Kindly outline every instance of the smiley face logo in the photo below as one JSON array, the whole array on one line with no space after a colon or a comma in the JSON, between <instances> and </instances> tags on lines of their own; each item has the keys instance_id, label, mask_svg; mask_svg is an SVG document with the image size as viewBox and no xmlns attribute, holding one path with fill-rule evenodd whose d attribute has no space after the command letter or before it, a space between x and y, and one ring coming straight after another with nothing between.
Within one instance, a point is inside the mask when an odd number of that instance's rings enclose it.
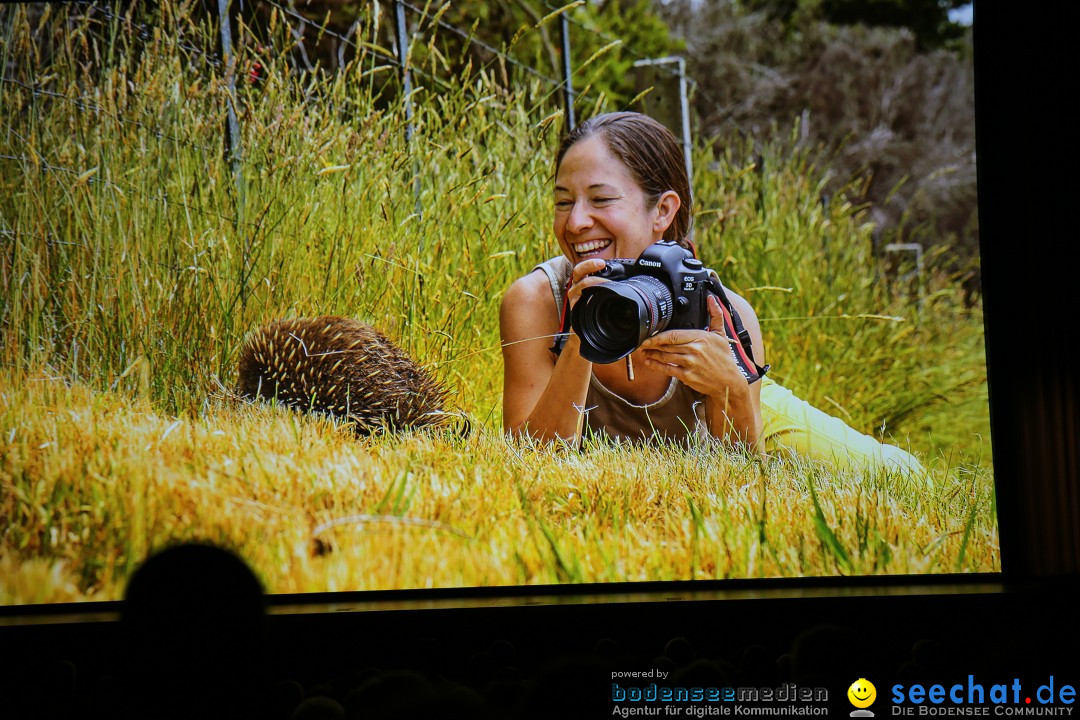
<instances>
[{"instance_id":1,"label":"smiley face logo","mask_svg":"<svg viewBox=\"0 0 1080 720\"><path fill-rule=\"evenodd\" d=\"M853 706L860 709L864 709L873 704L876 698L876 689L874 685L864 678L860 678L849 687L847 694L849 700Z\"/></svg>"}]
</instances>

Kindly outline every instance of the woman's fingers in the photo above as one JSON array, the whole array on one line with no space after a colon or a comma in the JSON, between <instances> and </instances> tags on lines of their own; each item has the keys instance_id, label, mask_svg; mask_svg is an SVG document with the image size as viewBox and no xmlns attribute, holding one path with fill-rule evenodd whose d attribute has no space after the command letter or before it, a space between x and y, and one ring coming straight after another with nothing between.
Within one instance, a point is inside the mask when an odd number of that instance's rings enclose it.
<instances>
[{"instance_id":1,"label":"woman's fingers","mask_svg":"<svg viewBox=\"0 0 1080 720\"><path fill-rule=\"evenodd\" d=\"M648 338L642 343L640 347L647 350L658 349L670 349L674 347L690 344L700 340L703 331L695 330L681 330L677 329L665 331Z\"/></svg>"},{"instance_id":2,"label":"woman's fingers","mask_svg":"<svg viewBox=\"0 0 1080 720\"><path fill-rule=\"evenodd\" d=\"M647 368L668 376L673 377L687 384L690 379L690 372L687 368L680 364L658 361L650 358L646 358L644 363Z\"/></svg>"},{"instance_id":3,"label":"woman's fingers","mask_svg":"<svg viewBox=\"0 0 1080 720\"><path fill-rule=\"evenodd\" d=\"M669 363L673 365L686 362L686 358L690 355L687 353L673 352L662 350L645 350L645 358L660 363Z\"/></svg>"},{"instance_id":4,"label":"woman's fingers","mask_svg":"<svg viewBox=\"0 0 1080 720\"><path fill-rule=\"evenodd\" d=\"M601 278L588 276L573 284L567 294L567 300L570 307L573 307L580 298L582 291L588 287L608 282Z\"/></svg>"},{"instance_id":5,"label":"woman's fingers","mask_svg":"<svg viewBox=\"0 0 1080 720\"><path fill-rule=\"evenodd\" d=\"M687 359L693 357L702 353L704 349L699 343L689 342L688 343L658 346L644 350L644 356L648 359L656 360L660 362L675 363L683 362Z\"/></svg>"},{"instance_id":6,"label":"woman's fingers","mask_svg":"<svg viewBox=\"0 0 1080 720\"><path fill-rule=\"evenodd\" d=\"M731 343L722 331L715 331L709 332L699 331L675 330L661 333L648 339L641 344L641 349L651 352L663 352L684 355L690 355L699 354L714 343L721 347L726 347Z\"/></svg>"},{"instance_id":7,"label":"woman's fingers","mask_svg":"<svg viewBox=\"0 0 1080 720\"><path fill-rule=\"evenodd\" d=\"M578 283L588 276L603 269L606 261L596 258L585 260L579 263L573 268L572 275L572 279L573 283Z\"/></svg>"},{"instance_id":8,"label":"woman's fingers","mask_svg":"<svg viewBox=\"0 0 1080 720\"><path fill-rule=\"evenodd\" d=\"M571 280L572 284L567 294L568 306L573 307L579 298L583 289L590 286L602 283L607 281L601 278L592 276L592 274L602 269L606 265L603 259L589 259L579 263L573 268Z\"/></svg>"},{"instance_id":9,"label":"woman's fingers","mask_svg":"<svg viewBox=\"0 0 1080 720\"><path fill-rule=\"evenodd\" d=\"M646 350L661 350L667 352L699 352L702 347L701 342L709 335L702 335L706 331L694 330L675 329L662 332L647 339L641 344L640 348ZM718 336L723 339L725 344L730 344L726 331L723 311L716 297L710 294L707 301L707 307L710 316L709 325L706 330L714 337Z\"/></svg>"},{"instance_id":10,"label":"woman's fingers","mask_svg":"<svg viewBox=\"0 0 1080 720\"><path fill-rule=\"evenodd\" d=\"M707 300L707 308L710 316L709 327L709 331L727 337L723 310L720 305L718 298L710 293Z\"/></svg>"}]
</instances>

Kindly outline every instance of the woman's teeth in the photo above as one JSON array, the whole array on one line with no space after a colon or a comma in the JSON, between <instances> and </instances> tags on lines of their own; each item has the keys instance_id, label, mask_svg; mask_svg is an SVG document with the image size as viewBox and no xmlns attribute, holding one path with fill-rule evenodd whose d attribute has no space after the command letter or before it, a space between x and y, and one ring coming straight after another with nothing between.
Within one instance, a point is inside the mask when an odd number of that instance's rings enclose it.
<instances>
[{"instance_id":1,"label":"woman's teeth","mask_svg":"<svg viewBox=\"0 0 1080 720\"><path fill-rule=\"evenodd\" d=\"M612 241L609 239L599 239L576 244L573 245L575 252L580 255L592 253L603 249L610 245Z\"/></svg>"}]
</instances>

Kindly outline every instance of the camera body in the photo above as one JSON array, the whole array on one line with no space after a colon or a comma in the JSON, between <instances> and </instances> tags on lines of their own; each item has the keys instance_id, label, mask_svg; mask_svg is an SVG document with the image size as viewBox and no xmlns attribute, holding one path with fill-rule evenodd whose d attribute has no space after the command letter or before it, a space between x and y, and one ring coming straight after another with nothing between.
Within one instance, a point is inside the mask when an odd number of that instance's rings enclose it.
<instances>
[{"instance_id":1,"label":"camera body","mask_svg":"<svg viewBox=\"0 0 1080 720\"><path fill-rule=\"evenodd\" d=\"M581 355L592 362L601 364L614 362L630 354L647 338L668 329L705 329L709 323L707 299L712 287L719 287L709 270L688 250L672 241L661 241L650 246L636 259L616 259L606 261L605 268L594 274L611 282L586 288L572 310L571 324L581 341Z\"/></svg>"}]
</instances>

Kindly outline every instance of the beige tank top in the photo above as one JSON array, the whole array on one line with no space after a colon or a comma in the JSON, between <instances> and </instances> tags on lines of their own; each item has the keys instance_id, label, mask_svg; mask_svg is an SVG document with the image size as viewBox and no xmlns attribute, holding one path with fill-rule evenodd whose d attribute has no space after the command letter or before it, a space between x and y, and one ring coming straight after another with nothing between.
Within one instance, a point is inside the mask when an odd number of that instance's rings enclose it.
<instances>
[{"instance_id":1,"label":"beige tank top","mask_svg":"<svg viewBox=\"0 0 1080 720\"><path fill-rule=\"evenodd\" d=\"M693 437L705 438L709 436L704 413L705 396L672 378L665 394L655 402L647 405L637 405L611 391L592 374L586 401L586 415L585 426L590 434L598 434L621 441L642 442L658 437L670 441L686 441ZM537 265L534 269L541 269L547 277L555 299L558 317L562 318L566 290L572 269L570 262L562 255Z\"/></svg>"}]
</instances>

